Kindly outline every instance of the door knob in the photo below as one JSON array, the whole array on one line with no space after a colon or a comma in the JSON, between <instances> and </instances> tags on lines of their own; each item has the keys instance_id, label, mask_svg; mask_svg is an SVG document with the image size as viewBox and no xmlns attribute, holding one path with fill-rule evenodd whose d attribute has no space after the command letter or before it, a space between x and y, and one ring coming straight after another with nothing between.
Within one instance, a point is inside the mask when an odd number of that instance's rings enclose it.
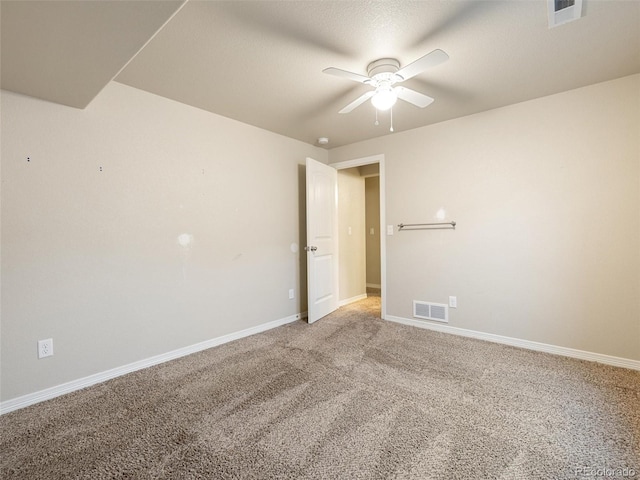
<instances>
[{"instance_id":1,"label":"door knob","mask_svg":"<svg viewBox=\"0 0 640 480\"><path fill-rule=\"evenodd\" d=\"M317 251L317 246L307 246L306 248L305 246L305 251L309 251L313 252Z\"/></svg>"}]
</instances>

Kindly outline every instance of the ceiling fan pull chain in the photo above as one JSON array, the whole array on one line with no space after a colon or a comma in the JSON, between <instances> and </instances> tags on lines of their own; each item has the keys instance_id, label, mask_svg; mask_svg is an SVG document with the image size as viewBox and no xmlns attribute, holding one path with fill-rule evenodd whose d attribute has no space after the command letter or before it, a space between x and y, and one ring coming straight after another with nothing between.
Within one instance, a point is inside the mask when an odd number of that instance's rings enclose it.
<instances>
[{"instance_id":1,"label":"ceiling fan pull chain","mask_svg":"<svg viewBox=\"0 0 640 480\"><path fill-rule=\"evenodd\" d=\"M393 125L393 107L391 107L390 112L390 132L394 132Z\"/></svg>"},{"instance_id":2,"label":"ceiling fan pull chain","mask_svg":"<svg viewBox=\"0 0 640 480\"><path fill-rule=\"evenodd\" d=\"M379 109L375 108L375 119L374 126L379 126L378 115L378 110Z\"/></svg>"}]
</instances>

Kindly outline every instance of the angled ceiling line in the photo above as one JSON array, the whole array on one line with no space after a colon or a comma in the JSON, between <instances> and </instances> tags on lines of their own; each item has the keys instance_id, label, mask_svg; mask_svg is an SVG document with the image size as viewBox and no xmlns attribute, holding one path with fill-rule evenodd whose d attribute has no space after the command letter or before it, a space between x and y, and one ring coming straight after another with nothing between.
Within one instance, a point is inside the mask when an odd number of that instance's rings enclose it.
<instances>
[{"instance_id":1,"label":"angled ceiling line","mask_svg":"<svg viewBox=\"0 0 640 480\"><path fill-rule=\"evenodd\" d=\"M99 90L84 108L87 108L91 103L100 93L108 84L115 80L118 76L138 55L156 36L160 31L164 29L167 24L177 15L188 2L190 0L184 0L183 2L169 18L163 23L133 55L111 78L103 87L100 91Z\"/></svg>"}]
</instances>

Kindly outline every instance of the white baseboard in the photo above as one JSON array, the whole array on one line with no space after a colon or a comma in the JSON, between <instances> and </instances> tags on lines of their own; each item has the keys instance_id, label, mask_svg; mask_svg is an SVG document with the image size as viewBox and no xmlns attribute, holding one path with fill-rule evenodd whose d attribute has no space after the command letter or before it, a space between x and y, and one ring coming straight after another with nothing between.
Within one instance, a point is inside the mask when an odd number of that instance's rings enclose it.
<instances>
[{"instance_id":1,"label":"white baseboard","mask_svg":"<svg viewBox=\"0 0 640 480\"><path fill-rule=\"evenodd\" d=\"M340 308L341 307L364 299L367 298L367 293L359 295L343 300L342 299L339 303Z\"/></svg>"},{"instance_id":2,"label":"white baseboard","mask_svg":"<svg viewBox=\"0 0 640 480\"><path fill-rule=\"evenodd\" d=\"M381 285L380 284L366 283L366 287L371 288L381 289Z\"/></svg>"},{"instance_id":3,"label":"white baseboard","mask_svg":"<svg viewBox=\"0 0 640 480\"><path fill-rule=\"evenodd\" d=\"M159 364L226 343L272 329L307 317L307 311L246 329L175 350L92 375L12 399L0 402L0 415L69 393L145 368Z\"/></svg>"},{"instance_id":4,"label":"white baseboard","mask_svg":"<svg viewBox=\"0 0 640 480\"><path fill-rule=\"evenodd\" d=\"M0 415L69 393L139 370L146 368L242 338L269 330L307 317L307 311L287 317L175 350L82 378L9 400L0 403ZM430 330L533 350L611 365L640 371L640 361L590 352L482 332L389 315L385 315L385 320ZM340 302L342 306L366 298L366 295L360 295Z\"/></svg>"},{"instance_id":5,"label":"white baseboard","mask_svg":"<svg viewBox=\"0 0 640 480\"><path fill-rule=\"evenodd\" d=\"M580 350L525 340L493 334L480 332L447 325L433 323L426 321L411 319L389 315L386 315L385 320L403 324L450 334L477 339L538 351L600 363L635 370L640 370L640 361Z\"/></svg>"}]
</instances>

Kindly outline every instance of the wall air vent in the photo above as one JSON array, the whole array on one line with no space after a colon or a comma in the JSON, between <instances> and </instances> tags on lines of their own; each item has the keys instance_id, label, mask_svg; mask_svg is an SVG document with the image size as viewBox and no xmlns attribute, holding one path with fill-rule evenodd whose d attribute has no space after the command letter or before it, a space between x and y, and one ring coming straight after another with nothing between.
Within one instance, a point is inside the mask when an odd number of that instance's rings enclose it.
<instances>
[{"instance_id":1,"label":"wall air vent","mask_svg":"<svg viewBox=\"0 0 640 480\"><path fill-rule=\"evenodd\" d=\"M440 322L448 322L448 305L444 304L431 303L413 300L413 316L416 318L439 321Z\"/></svg>"},{"instance_id":2,"label":"wall air vent","mask_svg":"<svg viewBox=\"0 0 640 480\"><path fill-rule=\"evenodd\" d=\"M548 11L549 29L578 19L582 16L582 6L583 0L547 0L548 6Z\"/></svg>"}]
</instances>

